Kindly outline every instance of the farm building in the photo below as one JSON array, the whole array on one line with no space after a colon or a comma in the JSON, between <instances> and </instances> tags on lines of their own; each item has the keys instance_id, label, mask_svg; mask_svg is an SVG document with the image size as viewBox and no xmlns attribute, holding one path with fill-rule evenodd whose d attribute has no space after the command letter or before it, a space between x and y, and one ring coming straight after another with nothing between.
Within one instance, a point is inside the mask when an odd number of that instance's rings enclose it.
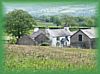
<instances>
[{"instance_id":1,"label":"farm building","mask_svg":"<svg viewBox=\"0 0 100 74\"><path fill-rule=\"evenodd\" d=\"M75 31L71 32L69 29L69 27L65 27L61 29L51 29L47 28L49 29L44 29L42 30L38 28L35 28L33 34L29 36L27 35L26 35L22 37L18 40L17 44L26 45L40 45L44 43L48 43L50 46L55 47L67 47L69 46L77 48L96 48L96 40L97 38L95 28L81 29L77 30L79 31Z\"/></svg>"},{"instance_id":2,"label":"farm building","mask_svg":"<svg viewBox=\"0 0 100 74\"><path fill-rule=\"evenodd\" d=\"M89 29L80 29L76 32L70 37L71 43L72 48L73 47L82 48L90 48L91 49L92 48L96 48L96 40L97 38L96 33L96 29L95 28L91 28Z\"/></svg>"},{"instance_id":3,"label":"farm building","mask_svg":"<svg viewBox=\"0 0 100 74\"><path fill-rule=\"evenodd\" d=\"M49 40L50 39L46 36L44 31L40 30L33 32L33 34L31 35L25 35L20 38L17 42L17 44L22 45L40 45L45 42L48 42Z\"/></svg>"},{"instance_id":4,"label":"farm building","mask_svg":"<svg viewBox=\"0 0 100 74\"><path fill-rule=\"evenodd\" d=\"M35 45L35 41L29 36L27 35L25 35L21 37L17 42L18 45Z\"/></svg>"},{"instance_id":5,"label":"farm building","mask_svg":"<svg viewBox=\"0 0 100 74\"><path fill-rule=\"evenodd\" d=\"M35 30L31 36L32 39L35 40L36 45L40 45L44 43L49 43L49 39L47 35L46 37L46 33L45 30L37 30L36 32Z\"/></svg>"}]
</instances>

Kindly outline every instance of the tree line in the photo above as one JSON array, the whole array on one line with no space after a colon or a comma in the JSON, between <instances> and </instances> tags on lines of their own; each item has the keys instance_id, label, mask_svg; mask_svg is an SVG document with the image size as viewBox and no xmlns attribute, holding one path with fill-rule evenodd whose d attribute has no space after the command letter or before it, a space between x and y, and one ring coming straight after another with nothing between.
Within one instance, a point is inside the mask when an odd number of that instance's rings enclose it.
<instances>
[{"instance_id":1,"label":"tree line","mask_svg":"<svg viewBox=\"0 0 100 74\"><path fill-rule=\"evenodd\" d=\"M65 24L69 24L69 26L74 27L74 26L81 27L89 27L93 26L91 27L96 26L95 21L96 20L95 16L90 17L76 16L77 17L74 16L62 15L48 16L43 16L45 15L38 17L34 17L37 19L42 20L40 21L51 22L55 24L53 25L60 26L64 26Z\"/></svg>"}]
</instances>

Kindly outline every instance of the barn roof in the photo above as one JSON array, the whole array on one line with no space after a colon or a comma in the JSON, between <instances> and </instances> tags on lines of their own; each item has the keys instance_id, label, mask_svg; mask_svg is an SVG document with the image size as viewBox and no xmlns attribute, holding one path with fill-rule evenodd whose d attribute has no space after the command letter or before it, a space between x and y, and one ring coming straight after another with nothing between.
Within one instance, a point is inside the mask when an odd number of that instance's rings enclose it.
<instances>
[{"instance_id":1,"label":"barn roof","mask_svg":"<svg viewBox=\"0 0 100 74\"><path fill-rule=\"evenodd\" d=\"M33 41L35 40L33 39L32 39L30 35L26 35L26 34L22 36L19 40L20 42L20 39L24 38L28 38L32 40Z\"/></svg>"},{"instance_id":2,"label":"barn roof","mask_svg":"<svg viewBox=\"0 0 100 74\"><path fill-rule=\"evenodd\" d=\"M59 37L70 36L70 32L66 31L68 30L62 29L48 29L48 34L49 32L50 36L55 37Z\"/></svg>"},{"instance_id":3,"label":"barn roof","mask_svg":"<svg viewBox=\"0 0 100 74\"><path fill-rule=\"evenodd\" d=\"M42 34L46 35L44 34L46 34L45 30L39 30L35 32L33 32L33 33L30 37L33 39L39 35Z\"/></svg>"},{"instance_id":4,"label":"barn roof","mask_svg":"<svg viewBox=\"0 0 100 74\"><path fill-rule=\"evenodd\" d=\"M96 32L96 28L93 28L89 29L81 29L82 32L86 34L89 38L97 38Z\"/></svg>"},{"instance_id":5,"label":"barn roof","mask_svg":"<svg viewBox=\"0 0 100 74\"><path fill-rule=\"evenodd\" d=\"M94 28L84 29L79 29L79 31L73 32L71 36L71 37L77 33L77 32L81 31L87 36L91 39L93 38L97 38L96 29L97 28L92 27Z\"/></svg>"}]
</instances>

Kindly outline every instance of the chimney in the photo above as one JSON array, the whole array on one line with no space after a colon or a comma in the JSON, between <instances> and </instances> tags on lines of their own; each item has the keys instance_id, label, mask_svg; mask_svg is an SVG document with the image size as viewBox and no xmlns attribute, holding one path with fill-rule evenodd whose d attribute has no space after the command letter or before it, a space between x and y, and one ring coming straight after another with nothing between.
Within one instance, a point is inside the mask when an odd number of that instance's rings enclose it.
<instances>
[{"instance_id":1,"label":"chimney","mask_svg":"<svg viewBox=\"0 0 100 74\"><path fill-rule=\"evenodd\" d=\"M68 24L65 24L64 27L64 29L68 31L69 32L70 32Z\"/></svg>"},{"instance_id":2,"label":"chimney","mask_svg":"<svg viewBox=\"0 0 100 74\"><path fill-rule=\"evenodd\" d=\"M34 32L36 32L40 29L37 27L35 29L34 27Z\"/></svg>"}]
</instances>

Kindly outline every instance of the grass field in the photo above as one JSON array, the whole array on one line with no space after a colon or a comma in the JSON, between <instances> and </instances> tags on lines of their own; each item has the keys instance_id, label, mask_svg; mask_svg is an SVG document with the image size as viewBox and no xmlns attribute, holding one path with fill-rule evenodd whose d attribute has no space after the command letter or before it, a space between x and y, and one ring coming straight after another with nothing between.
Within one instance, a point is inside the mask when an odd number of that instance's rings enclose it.
<instances>
[{"instance_id":1,"label":"grass field","mask_svg":"<svg viewBox=\"0 0 100 74\"><path fill-rule=\"evenodd\" d=\"M27 46L19 45L21 46L15 45L8 45L6 46L5 55L6 55L5 58L5 69L8 70L17 70L19 71L29 69L34 70L32 71L39 70L61 70L65 69L69 71L70 70L91 70L91 71L96 69L96 52L95 50L83 49L67 48L59 48L55 47L41 46Z\"/></svg>"}]
</instances>

